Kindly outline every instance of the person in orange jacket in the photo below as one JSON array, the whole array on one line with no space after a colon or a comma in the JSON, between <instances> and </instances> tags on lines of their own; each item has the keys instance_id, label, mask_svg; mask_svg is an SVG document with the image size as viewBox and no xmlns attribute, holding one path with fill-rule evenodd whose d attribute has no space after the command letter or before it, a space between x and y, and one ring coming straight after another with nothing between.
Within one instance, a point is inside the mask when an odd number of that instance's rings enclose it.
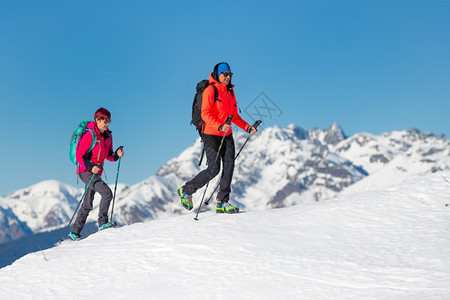
<instances>
[{"instance_id":1,"label":"person in orange jacket","mask_svg":"<svg viewBox=\"0 0 450 300\"><path fill-rule=\"evenodd\" d=\"M207 160L207 168L199 173L192 179L178 189L178 193L181 199L182 206L190 211L193 207L192 196L195 192L206 184L218 174L220 169L220 161L223 161L223 166L222 177L220 183L220 188L217 199L216 213L236 213L240 210L229 203L229 198L231 190L231 183L234 169L235 149L231 125L226 123L227 117L232 116L232 122L250 134L254 134L257 130L242 119L238 112L237 104L231 81L232 75L230 66L224 62L216 65L209 77L209 86L203 91L202 102L201 117L205 123L203 131L203 139ZM224 138L222 146L218 155L218 152L223 137ZM215 98L215 89L217 89L217 98ZM220 159L216 159L219 155Z\"/></svg>"}]
</instances>

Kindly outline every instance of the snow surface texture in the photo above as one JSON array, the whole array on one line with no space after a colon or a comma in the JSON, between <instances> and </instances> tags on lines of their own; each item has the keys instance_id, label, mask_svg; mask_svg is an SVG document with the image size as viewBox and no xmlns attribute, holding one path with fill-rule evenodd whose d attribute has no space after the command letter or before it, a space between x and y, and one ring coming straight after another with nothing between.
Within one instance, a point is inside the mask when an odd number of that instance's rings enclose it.
<instances>
[{"instance_id":1,"label":"snow surface texture","mask_svg":"<svg viewBox=\"0 0 450 300\"><path fill-rule=\"evenodd\" d=\"M10 266L0 269L0 299L95 299L109 297L116 299L450 299L450 207L446 206L450 201L450 171L444 171L411 180L390 188L344 195L331 200L302 204L286 208L244 213L235 215L216 215L209 211L201 213L199 222L193 220L193 213L162 220L150 221L98 232L79 242L67 242L57 247L27 255Z\"/></svg>"}]
</instances>

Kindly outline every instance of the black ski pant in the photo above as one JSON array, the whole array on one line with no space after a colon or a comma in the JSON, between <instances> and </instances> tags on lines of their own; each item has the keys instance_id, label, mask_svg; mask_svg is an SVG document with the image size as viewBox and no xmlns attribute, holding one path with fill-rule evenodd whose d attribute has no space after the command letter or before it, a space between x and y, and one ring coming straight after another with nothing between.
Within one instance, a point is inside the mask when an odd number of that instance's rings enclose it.
<instances>
[{"instance_id":1,"label":"black ski pant","mask_svg":"<svg viewBox=\"0 0 450 300\"><path fill-rule=\"evenodd\" d=\"M82 203L81 207L79 211L76 219L72 228L72 232L79 235L85 224L90 211L93 209L93 202L95 193L97 192L101 195L101 199L99 207L98 222L99 226L100 226L108 222L108 212L111 200L113 196L111 190L107 184L103 181L99 175L95 174L93 179L89 188L86 192L85 198ZM92 174L87 172L84 172L79 174L80 179L84 182L86 187L89 182L91 178Z\"/></svg>"},{"instance_id":2,"label":"black ski pant","mask_svg":"<svg viewBox=\"0 0 450 300\"><path fill-rule=\"evenodd\" d=\"M207 161L207 168L199 173L191 180L183 186L183 192L187 194L194 194L197 190L201 188L216 176L217 176L220 170L220 163L223 162L223 168L219 192L217 196L217 201L218 205L224 202L228 202L231 189L231 185L234 169L235 147L233 136L231 135L226 136L222 145L219 156L217 157L218 150L223 136L208 135L204 135L203 139Z\"/></svg>"}]
</instances>

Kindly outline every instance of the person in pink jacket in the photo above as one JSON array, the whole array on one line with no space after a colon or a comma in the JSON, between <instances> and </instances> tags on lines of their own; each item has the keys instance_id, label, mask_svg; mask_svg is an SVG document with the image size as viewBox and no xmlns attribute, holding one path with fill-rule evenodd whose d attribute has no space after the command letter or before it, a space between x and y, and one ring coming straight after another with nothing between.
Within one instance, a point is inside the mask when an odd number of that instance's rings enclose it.
<instances>
[{"instance_id":1,"label":"person in pink jacket","mask_svg":"<svg viewBox=\"0 0 450 300\"><path fill-rule=\"evenodd\" d=\"M87 186L93 176L89 189L86 192L86 196L82 204L69 236L73 240L80 239L80 233L84 226L88 216L93 207L94 194L98 192L101 196L99 208L98 220L99 230L112 227L116 224L111 220L108 220L108 212L112 196L111 190L101 177L103 170L103 164L106 159L110 161L116 161L125 154L120 148L113 152L112 137L111 132L108 128L111 121L111 114L106 108L99 108L94 115L94 121L88 123L87 127L93 131L96 136L96 143L90 152L88 151L91 145L93 138L92 132L88 130L84 135L80 141L76 153L76 161L78 162L77 173L80 178Z\"/></svg>"}]
</instances>

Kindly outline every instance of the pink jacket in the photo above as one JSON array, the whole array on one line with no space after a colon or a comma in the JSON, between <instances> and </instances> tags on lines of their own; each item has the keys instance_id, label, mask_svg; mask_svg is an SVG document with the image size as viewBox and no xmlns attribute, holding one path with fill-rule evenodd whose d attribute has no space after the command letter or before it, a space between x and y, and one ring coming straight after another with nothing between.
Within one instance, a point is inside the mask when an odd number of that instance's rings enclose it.
<instances>
[{"instance_id":1,"label":"pink jacket","mask_svg":"<svg viewBox=\"0 0 450 300\"><path fill-rule=\"evenodd\" d=\"M96 135L97 141L92 150L89 154L85 155L89 148L92 142L92 133L88 130L79 142L78 147L76 154L76 159L79 164L76 174L81 173L86 171L86 167L84 163L84 158L85 158L95 164L103 164L106 158L110 161L114 161L112 154L114 153L112 143L112 139L111 130L104 133L105 137L100 133L97 127L95 122L89 122L87 126L88 128L93 130ZM102 167L98 174L101 176L103 171Z\"/></svg>"}]
</instances>

